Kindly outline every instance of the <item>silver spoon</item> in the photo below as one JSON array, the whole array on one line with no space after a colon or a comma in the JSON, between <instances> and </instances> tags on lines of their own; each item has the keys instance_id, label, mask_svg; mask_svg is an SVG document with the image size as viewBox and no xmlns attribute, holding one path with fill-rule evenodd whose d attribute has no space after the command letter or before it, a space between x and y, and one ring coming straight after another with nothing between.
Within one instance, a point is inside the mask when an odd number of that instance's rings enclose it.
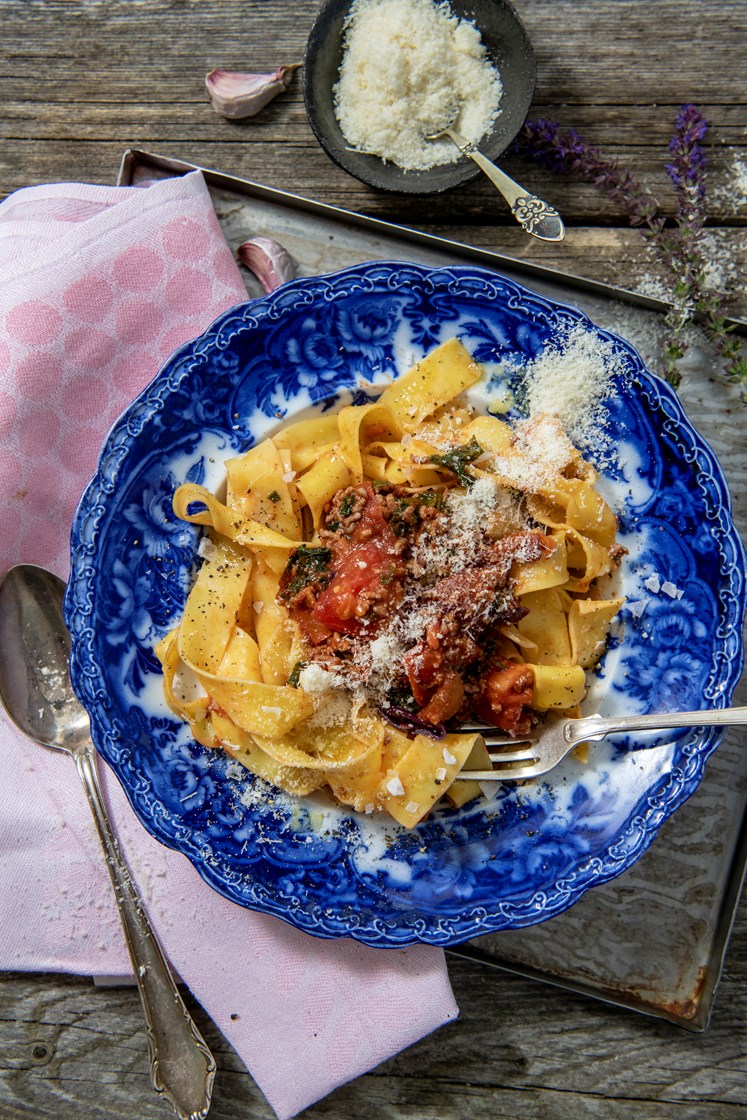
<instances>
[{"instance_id":1,"label":"silver spoon","mask_svg":"<svg viewBox=\"0 0 747 1120\"><path fill-rule=\"evenodd\" d=\"M170 1102L180 1120L203 1120L208 1114L216 1066L212 1055L185 1007L121 853L104 805L96 771L96 753L91 741L88 716L73 692L69 674L70 639L61 613L65 584L52 573L30 564L12 567L0 581L0 699L12 721L23 733L39 744L73 756L94 817L118 903L124 932L145 1014L152 1084L156 1092Z\"/></svg>"},{"instance_id":2,"label":"silver spoon","mask_svg":"<svg viewBox=\"0 0 747 1120\"><path fill-rule=\"evenodd\" d=\"M473 161L493 183L509 204L514 217L528 234L545 241L561 241L565 236L565 229L563 221L557 211L539 198L529 193L480 152L476 145L449 126L427 135L425 139L431 141L447 136L462 153Z\"/></svg>"}]
</instances>

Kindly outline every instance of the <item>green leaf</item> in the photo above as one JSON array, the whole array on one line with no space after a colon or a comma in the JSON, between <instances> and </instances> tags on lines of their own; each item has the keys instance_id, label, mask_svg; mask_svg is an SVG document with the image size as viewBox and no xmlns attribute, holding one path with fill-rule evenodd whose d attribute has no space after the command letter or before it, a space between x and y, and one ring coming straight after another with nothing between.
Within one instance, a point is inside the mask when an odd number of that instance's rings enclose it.
<instances>
[{"instance_id":1,"label":"green leaf","mask_svg":"<svg viewBox=\"0 0 747 1120\"><path fill-rule=\"evenodd\" d=\"M431 456L429 461L434 463L448 470L455 475L463 486L470 487L475 481L474 477L466 473L466 466L477 459L484 453L482 448L473 436L468 443L451 449L446 452Z\"/></svg>"}]
</instances>

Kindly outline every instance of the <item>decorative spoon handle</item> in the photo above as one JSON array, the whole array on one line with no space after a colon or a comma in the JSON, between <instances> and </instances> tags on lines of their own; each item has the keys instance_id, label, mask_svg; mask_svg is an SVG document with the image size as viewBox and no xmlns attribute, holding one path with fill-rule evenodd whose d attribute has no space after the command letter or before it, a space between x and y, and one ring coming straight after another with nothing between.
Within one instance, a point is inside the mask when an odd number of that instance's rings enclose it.
<instances>
[{"instance_id":1,"label":"decorative spoon handle","mask_svg":"<svg viewBox=\"0 0 747 1120\"><path fill-rule=\"evenodd\" d=\"M181 1120L204 1120L208 1113L216 1067L214 1059L183 1002L139 897L130 873L121 854L105 808L97 776L95 751L91 743L74 752L77 769L83 783L95 821L116 895L125 936L142 1002L146 1021L152 1083L156 1092L168 1100Z\"/></svg>"},{"instance_id":2,"label":"decorative spoon handle","mask_svg":"<svg viewBox=\"0 0 747 1120\"><path fill-rule=\"evenodd\" d=\"M530 194L478 150L476 146L459 133L451 128L444 128L441 134L447 135L463 154L472 160L494 184L509 204L514 217L528 234L547 241L561 241L565 235L565 227L557 211L536 196Z\"/></svg>"}]
</instances>

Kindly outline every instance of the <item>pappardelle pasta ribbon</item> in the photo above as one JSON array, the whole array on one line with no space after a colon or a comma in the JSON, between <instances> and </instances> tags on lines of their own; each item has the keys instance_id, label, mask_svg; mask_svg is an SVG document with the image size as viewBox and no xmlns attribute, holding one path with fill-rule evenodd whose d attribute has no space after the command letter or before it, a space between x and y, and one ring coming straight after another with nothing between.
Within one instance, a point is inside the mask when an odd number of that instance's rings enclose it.
<instances>
[{"instance_id":1,"label":"pappardelle pasta ribbon","mask_svg":"<svg viewBox=\"0 0 747 1120\"><path fill-rule=\"evenodd\" d=\"M461 394L484 376L460 341L451 338L389 386L376 401L299 421L226 463L226 501L191 483L179 487L173 499L177 516L207 528L201 549L203 561L179 625L158 644L167 703L204 746L225 751L255 775L296 796L323 790L360 813L387 812L408 829L417 824L443 795L458 806L481 793L475 781L452 782L460 770L490 766L481 735L458 731L471 716L521 735L550 708L576 713L587 687L585 671L599 660L622 599L601 594L600 579L614 571L624 550L616 542L617 518L594 486L597 476L552 417L535 417L512 427L494 416L476 414Z\"/></svg>"}]
</instances>

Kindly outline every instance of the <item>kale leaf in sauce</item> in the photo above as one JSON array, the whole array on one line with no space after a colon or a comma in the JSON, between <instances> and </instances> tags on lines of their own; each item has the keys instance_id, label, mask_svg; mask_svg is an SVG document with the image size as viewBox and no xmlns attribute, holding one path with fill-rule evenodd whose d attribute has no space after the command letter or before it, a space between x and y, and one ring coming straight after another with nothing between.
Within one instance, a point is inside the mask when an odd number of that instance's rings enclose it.
<instances>
[{"instance_id":1,"label":"kale leaf in sauce","mask_svg":"<svg viewBox=\"0 0 747 1120\"><path fill-rule=\"evenodd\" d=\"M329 566L332 556L332 550L325 547L310 547L301 544L291 555L282 577L279 595L284 599L291 599L308 585L315 584L320 587L325 587L330 579Z\"/></svg>"},{"instance_id":2,"label":"kale leaf in sauce","mask_svg":"<svg viewBox=\"0 0 747 1120\"><path fill-rule=\"evenodd\" d=\"M466 466L480 457L483 453L483 449L473 436L468 443L451 449L443 453L432 455L430 461L448 470L455 475L463 486L469 487L474 483L475 478L466 473Z\"/></svg>"}]
</instances>

